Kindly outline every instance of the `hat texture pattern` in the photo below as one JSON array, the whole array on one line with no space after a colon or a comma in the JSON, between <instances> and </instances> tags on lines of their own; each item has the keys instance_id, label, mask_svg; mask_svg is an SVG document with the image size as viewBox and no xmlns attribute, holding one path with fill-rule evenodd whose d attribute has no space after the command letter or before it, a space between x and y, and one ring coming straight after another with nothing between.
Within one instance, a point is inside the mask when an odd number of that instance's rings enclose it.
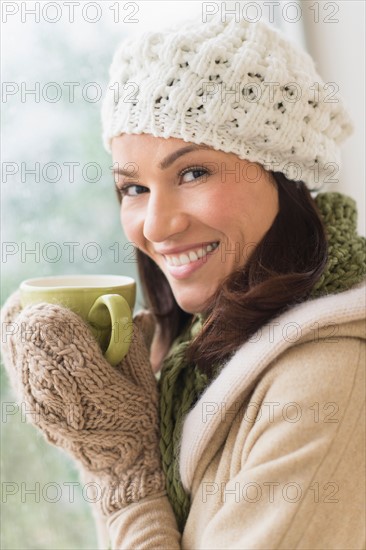
<instances>
[{"instance_id":1,"label":"hat texture pattern","mask_svg":"<svg viewBox=\"0 0 366 550\"><path fill-rule=\"evenodd\" d=\"M189 142L211 146L217 150L236 154L239 158L259 163L268 170L282 172L291 180L305 182L310 189L320 189L324 184L336 182L339 175L340 159L339 144L352 132L353 126L333 83L324 83L317 72L312 58L270 24L260 21L255 23L244 20L237 22L232 18L214 17L206 23L191 20L159 32L146 32L138 37L128 37L119 46L112 61L109 84L102 106L103 140L106 150L111 151L111 139L123 133L132 134L144 133L164 138L174 137Z\"/></svg>"}]
</instances>

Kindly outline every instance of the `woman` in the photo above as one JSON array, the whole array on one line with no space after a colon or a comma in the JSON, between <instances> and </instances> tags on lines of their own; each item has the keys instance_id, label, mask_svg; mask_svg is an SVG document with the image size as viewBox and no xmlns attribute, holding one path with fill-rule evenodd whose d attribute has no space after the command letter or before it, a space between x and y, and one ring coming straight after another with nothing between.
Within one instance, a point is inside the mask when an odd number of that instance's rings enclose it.
<instances>
[{"instance_id":1,"label":"woman","mask_svg":"<svg viewBox=\"0 0 366 550\"><path fill-rule=\"evenodd\" d=\"M121 221L127 237L138 247L138 267L147 308L134 318L133 340L127 357L114 369L105 361L85 322L67 309L43 303L20 310L17 293L3 307L3 323L15 322L24 328L2 343L7 372L47 439L76 458L84 480L94 491L101 547L124 548L364 548L364 526L359 516L364 496L362 409L365 354L365 239L357 235L355 201L339 193L319 193L314 199L309 192L326 184L339 164L338 145L352 130L342 103L328 103L323 92L314 100L313 83L321 81L310 58L267 24L213 19L206 24L190 22L178 28L125 41L114 56L103 111L104 144L112 153L116 187L121 206ZM42 333L42 324L54 322L60 338L50 343ZM75 328L71 344L62 334L70 322ZM67 402L74 405L70 415Z\"/></svg>"}]
</instances>

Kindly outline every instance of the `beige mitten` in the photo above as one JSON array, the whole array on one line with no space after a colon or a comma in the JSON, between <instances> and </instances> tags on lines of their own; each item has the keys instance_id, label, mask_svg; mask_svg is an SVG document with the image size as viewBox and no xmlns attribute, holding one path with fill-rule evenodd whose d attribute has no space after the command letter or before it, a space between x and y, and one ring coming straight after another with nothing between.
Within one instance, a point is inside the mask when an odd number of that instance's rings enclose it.
<instances>
[{"instance_id":1,"label":"beige mitten","mask_svg":"<svg viewBox=\"0 0 366 550\"><path fill-rule=\"evenodd\" d=\"M3 306L1 319L2 331L2 349L5 366L12 384L20 399L25 403L30 421L42 431L49 442L63 449L78 461L84 481L93 482L96 502L105 517L131 503L136 502L148 496L165 493L165 482L159 450L158 393L156 380L151 367L148 352L154 332L152 317L147 311L135 316L131 329L131 342L128 354L118 366L112 367L104 358L100 348L87 325L78 315L63 307L44 303L28 306L21 310L18 293L14 293Z\"/></svg>"}]
</instances>

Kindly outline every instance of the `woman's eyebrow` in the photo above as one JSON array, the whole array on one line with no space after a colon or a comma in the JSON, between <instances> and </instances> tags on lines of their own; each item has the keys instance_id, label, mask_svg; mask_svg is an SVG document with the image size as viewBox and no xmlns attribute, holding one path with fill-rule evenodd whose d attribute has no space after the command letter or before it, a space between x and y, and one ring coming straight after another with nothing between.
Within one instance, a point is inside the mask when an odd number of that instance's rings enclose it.
<instances>
[{"instance_id":1,"label":"woman's eyebrow","mask_svg":"<svg viewBox=\"0 0 366 550\"><path fill-rule=\"evenodd\" d=\"M187 146L177 150L170 154L164 159L159 163L158 167L162 170L166 169L172 164L180 157L193 151L201 149L212 150L213 148L209 146L203 144L201 145L194 144ZM128 176L138 176L138 171L131 170L126 170L122 168L118 167L112 169L112 172L116 174Z\"/></svg>"},{"instance_id":2,"label":"woman's eyebrow","mask_svg":"<svg viewBox=\"0 0 366 550\"><path fill-rule=\"evenodd\" d=\"M203 144L201 145L194 144L186 147L184 147L175 151L169 155L164 159L158 165L161 170L163 170L167 168L180 157L192 151L200 149L205 149L209 150L213 148Z\"/></svg>"}]
</instances>

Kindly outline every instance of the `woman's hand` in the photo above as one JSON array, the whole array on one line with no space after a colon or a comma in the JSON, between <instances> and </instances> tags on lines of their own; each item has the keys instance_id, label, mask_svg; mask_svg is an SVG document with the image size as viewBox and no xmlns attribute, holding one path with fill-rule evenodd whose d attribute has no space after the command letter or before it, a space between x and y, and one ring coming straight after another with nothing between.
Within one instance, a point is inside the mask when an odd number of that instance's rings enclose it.
<instances>
[{"instance_id":1,"label":"woman's hand","mask_svg":"<svg viewBox=\"0 0 366 550\"><path fill-rule=\"evenodd\" d=\"M5 364L10 380L20 399L25 403L30 421L42 431L49 442L63 449L78 461L85 481L92 481L95 491L95 499L106 516L129 504L154 494L165 494L165 482L161 464L159 446L158 396L156 380L149 360L149 350L154 332L154 324L151 314L143 312L135 316L132 326L130 350L119 366L113 367L104 359L100 348L87 324L76 314L61 306L44 303L28 306L21 310L18 293L14 293L6 302L2 311L2 348Z\"/></svg>"}]
</instances>

